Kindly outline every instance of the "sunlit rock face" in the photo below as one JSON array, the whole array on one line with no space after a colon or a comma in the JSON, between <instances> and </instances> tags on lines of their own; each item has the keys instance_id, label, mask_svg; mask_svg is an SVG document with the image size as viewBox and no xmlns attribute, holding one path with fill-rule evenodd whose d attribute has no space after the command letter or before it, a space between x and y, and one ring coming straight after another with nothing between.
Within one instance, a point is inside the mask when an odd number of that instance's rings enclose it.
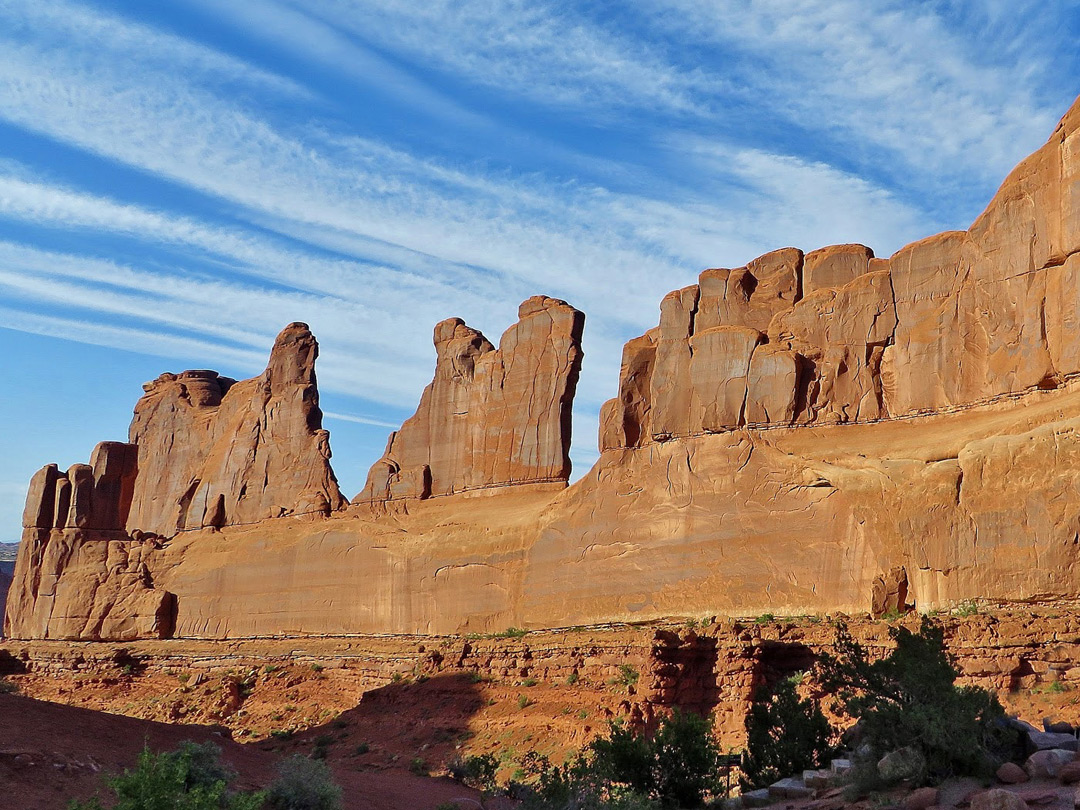
<instances>
[{"instance_id":1,"label":"sunlit rock face","mask_svg":"<svg viewBox=\"0 0 1080 810\"><path fill-rule=\"evenodd\" d=\"M498 486L543 483L565 484L570 474L571 408L583 355L581 345L585 315L561 300L536 295L519 306L518 321L505 332L497 349L479 332L456 317L440 322L433 333L437 357L434 379L423 393L417 412L389 437L385 454L369 471L366 487L356 500L365 503L427 498Z\"/></svg>"},{"instance_id":2,"label":"sunlit rock face","mask_svg":"<svg viewBox=\"0 0 1080 810\"><path fill-rule=\"evenodd\" d=\"M161 378L138 404L130 440L65 473L48 466L32 481L6 627L19 637L125 638L162 635L221 638L279 634L492 632L509 626L556 627L679 616L882 612L947 607L973 598L999 604L1070 603L1080 598L1080 108L1075 104L1043 147L1017 167L970 229L931 236L882 259L860 244L773 251L738 268L705 270L697 283L664 297L657 326L625 345L617 394L600 411L600 459L582 479L567 488L570 409L581 356L582 314L555 298L529 298L498 348L456 318L436 326L437 371L415 414L395 433L353 505L346 507L333 479L314 386L314 338L298 324L281 333L265 375L236 384L205 371Z\"/></svg>"}]
</instances>

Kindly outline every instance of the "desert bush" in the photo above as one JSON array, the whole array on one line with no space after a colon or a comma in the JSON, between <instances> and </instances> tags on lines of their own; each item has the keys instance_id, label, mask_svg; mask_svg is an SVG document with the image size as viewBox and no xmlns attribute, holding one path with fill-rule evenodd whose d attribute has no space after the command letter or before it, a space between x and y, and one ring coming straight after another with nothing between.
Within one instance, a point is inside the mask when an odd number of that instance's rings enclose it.
<instances>
[{"instance_id":1,"label":"desert bush","mask_svg":"<svg viewBox=\"0 0 1080 810\"><path fill-rule=\"evenodd\" d=\"M865 649L853 639L844 624L837 625L836 655L823 655L819 663L819 677L823 686L837 695L837 708L857 721L858 742L875 758L902 749L914 749L926 763L923 773L916 775L912 781L927 782L960 775L985 776L1011 753L1016 733L1005 722L1005 712L994 694L977 687L956 687L955 682L958 673L945 649L943 627L925 616L917 633L901 626L889 629L896 646L887 657L871 663Z\"/></svg>"},{"instance_id":2,"label":"desert bush","mask_svg":"<svg viewBox=\"0 0 1080 810\"><path fill-rule=\"evenodd\" d=\"M457 758L448 764L448 770L453 778L471 787L486 791L493 791L496 787L496 776L499 766L498 760L492 754L485 754L466 757L465 759Z\"/></svg>"},{"instance_id":3,"label":"desert bush","mask_svg":"<svg viewBox=\"0 0 1080 810\"><path fill-rule=\"evenodd\" d=\"M660 807L689 808L700 806L704 798L718 787L719 748L713 734L711 721L695 714L677 711L662 720L651 737L620 723L613 723L607 736L594 740L582 754L560 767L539 759L537 780L533 783L533 794L526 802L526 807L542 810L647 810Z\"/></svg>"},{"instance_id":4,"label":"desert bush","mask_svg":"<svg viewBox=\"0 0 1080 810\"><path fill-rule=\"evenodd\" d=\"M765 786L783 777L822 765L832 752L833 731L817 703L809 698L800 698L797 688L802 676L797 675L779 681L772 688L762 687L755 695L746 719L747 747L741 766L743 787L754 788Z\"/></svg>"},{"instance_id":5,"label":"desert bush","mask_svg":"<svg viewBox=\"0 0 1080 810\"><path fill-rule=\"evenodd\" d=\"M269 788L266 794L266 810L341 810L341 789L334 783L328 766L322 760L315 760L299 755L295 755L281 762L278 769L279 777Z\"/></svg>"},{"instance_id":6,"label":"desert bush","mask_svg":"<svg viewBox=\"0 0 1080 810\"><path fill-rule=\"evenodd\" d=\"M105 779L107 787L115 796L114 810L257 810L263 806L264 793L232 793L227 787L236 774L220 761L220 749L211 743L201 745L185 742L176 751L155 754L146 747L140 754L135 768ZM68 810L102 810L103 806L97 797L84 803L73 800Z\"/></svg>"}]
</instances>

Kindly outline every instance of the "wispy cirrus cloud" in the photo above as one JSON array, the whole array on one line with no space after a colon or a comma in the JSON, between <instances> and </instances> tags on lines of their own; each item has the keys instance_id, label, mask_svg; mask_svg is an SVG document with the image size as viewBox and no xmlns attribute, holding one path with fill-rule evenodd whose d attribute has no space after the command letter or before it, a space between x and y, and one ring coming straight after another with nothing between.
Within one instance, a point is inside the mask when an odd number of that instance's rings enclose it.
<instances>
[{"instance_id":1,"label":"wispy cirrus cloud","mask_svg":"<svg viewBox=\"0 0 1080 810\"><path fill-rule=\"evenodd\" d=\"M575 460L592 461L598 404L615 392L622 342L654 324L661 295L692 281L703 266L736 265L786 243L809 249L832 242L861 240L882 254L943 227L941 210L971 212L1017 156L1040 144L1060 109L1053 63L1076 65L1050 20L1062 3L1020 1L1029 26L1019 33L1010 3L887 4L872 10L851 0L717 4L696 0L651 0L616 9L562 0L467 0L419 4L397 0L259 0L226 6L201 0L106 11L92 2L0 0L0 125L18 160L0 159L0 314L4 327L205 365L224 363L229 374L257 374L276 330L290 320L307 320L323 343L318 372L325 392L344 396L329 411L341 430L386 427L413 407L432 370L431 325L447 316L461 315L496 341L524 297L539 292L561 296L587 312L586 361L575 411ZM335 445L342 466L363 470L382 448L380 441L360 460Z\"/></svg>"}]
</instances>

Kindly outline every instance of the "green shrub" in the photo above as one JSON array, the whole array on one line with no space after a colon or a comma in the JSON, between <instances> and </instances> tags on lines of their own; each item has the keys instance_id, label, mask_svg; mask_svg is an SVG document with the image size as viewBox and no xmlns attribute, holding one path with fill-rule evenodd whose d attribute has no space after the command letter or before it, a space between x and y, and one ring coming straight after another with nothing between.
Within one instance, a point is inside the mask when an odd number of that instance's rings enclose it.
<instances>
[{"instance_id":1,"label":"green shrub","mask_svg":"<svg viewBox=\"0 0 1080 810\"><path fill-rule=\"evenodd\" d=\"M17 684L6 680L0 679L0 694L16 694L19 692L19 688Z\"/></svg>"},{"instance_id":2,"label":"green shrub","mask_svg":"<svg viewBox=\"0 0 1080 810\"><path fill-rule=\"evenodd\" d=\"M746 719L747 749L742 762L742 780L744 787L755 788L770 784L778 779L803 770L817 767L824 763L832 750L831 739L833 735L829 724L816 703L809 699L800 699L796 688L802 677L794 676L777 682L771 689L762 687L755 695Z\"/></svg>"},{"instance_id":3,"label":"green shrub","mask_svg":"<svg viewBox=\"0 0 1080 810\"><path fill-rule=\"evenodd\" d=\"M618 685L626 688L628 691L634 687L639 679L639 674L635 668L628 664L623 664L619 666L619 674L608 682L612 685Z\"/></svg>"},{"instance_id":4,"label":"green shrub","mask_svg":"<svg viewBox=\"0 0 1080 810\"><path fill-rule=\"evenodd\" d=\"M651 739L620 725L613 725L609 737L596 739L589 747L593 755L592 766L608 784L626 785L639 796L657 800L665 807L698 807L705 795L717 788L720 753L710 719L676 709L672 715L663 719Z\"/></svg>"},{"instance_id":5,"label":"green shrub","mask_svg":"<svg viewBox=\"0 0 1080 810\"><path fill-rule=\"evenodd\" d=\"M410 772L417 776L429 776L430 774L429 768L427 762L421 757L416 757L411 760L409 768Z\"/></svg>"},{"instance_id":6,"label":"green shrub","mask_svg":"<svg viewBox=\"0 0 1080 810\"><path fill-rule=\"evenodd\" d=\"M572 672L566 679L566 684L570 686L574 685L578 683L580 679L578 673Z\"/></svg>"},{"instance_id":7,"label":"green shrub","mask_svg":"<svg viewBox=\"0 0 1080 810\"><path fill-rule=\"evenodd\" d=\"M508 627L505 631L492 634L492 638L521 638L528 634L528 630L515 627Z\"/></svg>"},{"instance_id":8,"label":"green shrub","mask_svg":"<svg viewBox=\"0 0 1080 810\"><path fill-rule=\"evenodd\" d=\"M525 695L519 695L517 702L519 709L524 709L529 706L531 702L529 698Z\"/></svg>"},{"instance_id":9,"label":"green shrub","mask_svg":"<svg viewBox=\"0 0 1080 810\"><path fill-rule=\"evenodd\" d=\"M279 777L268 789L266 797L266 810L341 810L341 789L334 783L328 766L323 762L298 755L294 755L278 765Z\"/></svg>"},{"instance_id":10,"label":"green shrub","mask_svg":"<svg viewBox=\"0 0 1080 810\"><path fill-rule=\"evenodd\" d=\"M119 775L104 778L115 798L112 810L257 810L263 806L264 793L231 793L227 787L236 774L220 761L220 749L211 743L200 745L185 741L176 751L157 754L144 747L134 768ZM72 801L68 810L102 810L103 806L98 798L84 802Z\"/></svg>"},{"instance_id":11,"label":"green shrub","mask_svg":"<svg viewBox=\"0 0 1080 810\"><path fill-rule=\"evenodd\" d=\"M851 636L844 624L837 625L836 656L824 655L819 663L821 681L825 688L836 693L840 710L858 721L859 743L868 745L875 757L904 748L914 748L926 762L925 772L915 777L918 782L934 781L953 776L984 776L1008 757L1015 742L1015 731L1004 722L1005 712L994 694L977 687L956 687L957 673L944 647L943 627L932 619L924 618L917 634L901 626L889 629L896 646L888 657L871 663L865 650Z\"/></svg>"},{"instance_id":12,"label":"green shrub","mask_svg":"<svg viewBox=\"0 0 1080 810\"><path fill-rule=\"evenodd\" d=\"M448 770L453 778L471 787L486 791L493 791L496 787L496 777L499 766L498 760L491 754L468 756L464 759L457 758L448 765Z\"/></svg>"}]
</instances>

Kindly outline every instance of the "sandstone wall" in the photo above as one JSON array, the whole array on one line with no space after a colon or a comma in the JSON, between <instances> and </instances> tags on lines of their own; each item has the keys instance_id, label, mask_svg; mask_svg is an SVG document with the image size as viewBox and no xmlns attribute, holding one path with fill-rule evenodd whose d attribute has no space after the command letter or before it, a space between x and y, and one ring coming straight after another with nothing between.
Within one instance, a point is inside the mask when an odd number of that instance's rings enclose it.
<instances>
[{"instance_id":1,"label":"sandstone wall","mask_svg":"<svg viewBox=\"0 0 1080 810\"><path fill-rule=\"evenodd\" d=\"M132 540L124 530L138 474L136 446L106 441L96 446L88 465L75 464L62 474L53 463L41 469L31 480L24 512L22 540L6 607L4 636L20 638L116 639L169 636L174 626L175 598L171 593L155 588L145 558L155 546L152 540Z\"/></svg>"},{"instance_id":2,"label":"sandstone wall","mask_svg":"<svg viewBox=\"0 0 1080 810\"><path fill-rule=\"evenodd\" d=\"M433 382L425 389L416 413L389 437L384 456L373 465L357 502L420 499L495 486L529 483L566 483L570 473L571 408L582 359L581 341L585 315L562 301L537 295L520 304L517 322L504 333L497 351L480 332L453 317L436 325L434 336L437 359Z\"/></svg>"},{"instance_id":3,"label":"sandstone wall","mask_svg":"<svg viewBox=\"0 0 1080 810\"><path fill-rule=\"evenodd\" d=\"M175 635L208 638L337 633L469 633L706 615L805 614L947 608L968 599L999 606L1080 603L1080 370L1079 270L1080 110L1075 104L1045 146L1013 172L971 230L931 236L882 261L861 245L840 245L805 254L789 247L732 270L707 270L695 284L664 298L659 326L626 345L618 396L603 407L600 460L582 480L566 489L569 408L580 357L581 314L561 301L530 299L496 351L479 333L452 319L436 328L437 370L416 414L393 436L359 502L409 501L409 509L334 509L338 501L314 399L314 339L296 324L281 334L266 375L235 385L203 373L160 381L139 404L133 429L140 465L125 526L176 536L127 553L123 564L55 532L98 531L87 470L41 473L31 490L26 551L8 609L9 625L24 636L157 633L91 622L101 570L146 572L112 601L138 597L140 582L176 596ZM54 526L61 490L77 528ZM263 519L309 511L326 518L315 522ZM497 484L554 481L554 490Z\"/></svg>"},{"instance_id":4,"label":"sandstone wall","mask_svg":"<svg viewBox=\"0 0 1080 810\"><path fill-rule=\"evenodd\" d=\"M672 292L662 301L659 327L626 345L618 396L602 407L600 451L748 427L851 423L959 407L1036 388L1053 388L1080 370L1080 106L1073 105L1046 145L1014 169L985 211L968 231L943 233L912 244L883 261L862 245L836 245L806 254L792 247L769 253L737 269L705 269L696 285Z\"/></svg>"},{"instance_id":5,"label":"sandstone wall","mask_svg":"<svg viewBox=\"0 0 1080 810\"><path fill-rule=\"evenodd\" d=\"M314 364L318 354L318 344L305 324L292 323L277 336L267 368L260 376L236 383L211 371L187 371L178 375L165 374L144 386L145 394L136 406L128 440L138 447L139 471L127 527L168 537L185 530L249 523L289 515L324 515L345 505L330 464L329 433L322 429Z\"/></svg>"},{"instance_id":6,"label":"sandstone wall","mask_svg":"<svg viewBox=\"0 0 1080 810\"><path fill-rule=\"evenodd\" d=\"M485 684L517 686L530 678L538 687L558 690L558 704L584 707L593 716L604 705L642 725L673 707L713 714L725 746L741 747L748 704L757 687L797 672L811 670L817 655L832 648L836 633L829 622L806 618L793 620L703 622L693 628L676 625L592 628L530 633L521 638L456 638L437 636L332 638L236 642L141 642L124 645L73 646L47 642L0 644L0 674L24 672L33 677L19 683L33 696L34 677L47 679L49 685L91 677L115 681L127 667L174 690L176 672L213 673L261 672L267 664L319 665L328 673L345 671L349 682L368 690L411 679L469 673ZM1074 689L1080 681L1080 620L1070 611L1033 615L1027 612L942 617L948 650L954 657L963 682L999 691L1006 702L1019 691L1060 683ZM890 624L853 619L848 625L853 637L874 656L888 653ZM133 690L122 690L111 710L130 710ZM626 666L639 675L631 687L620 681ZM171 695L151 702L165 709Z\"/></svg>"}]
</instances>

